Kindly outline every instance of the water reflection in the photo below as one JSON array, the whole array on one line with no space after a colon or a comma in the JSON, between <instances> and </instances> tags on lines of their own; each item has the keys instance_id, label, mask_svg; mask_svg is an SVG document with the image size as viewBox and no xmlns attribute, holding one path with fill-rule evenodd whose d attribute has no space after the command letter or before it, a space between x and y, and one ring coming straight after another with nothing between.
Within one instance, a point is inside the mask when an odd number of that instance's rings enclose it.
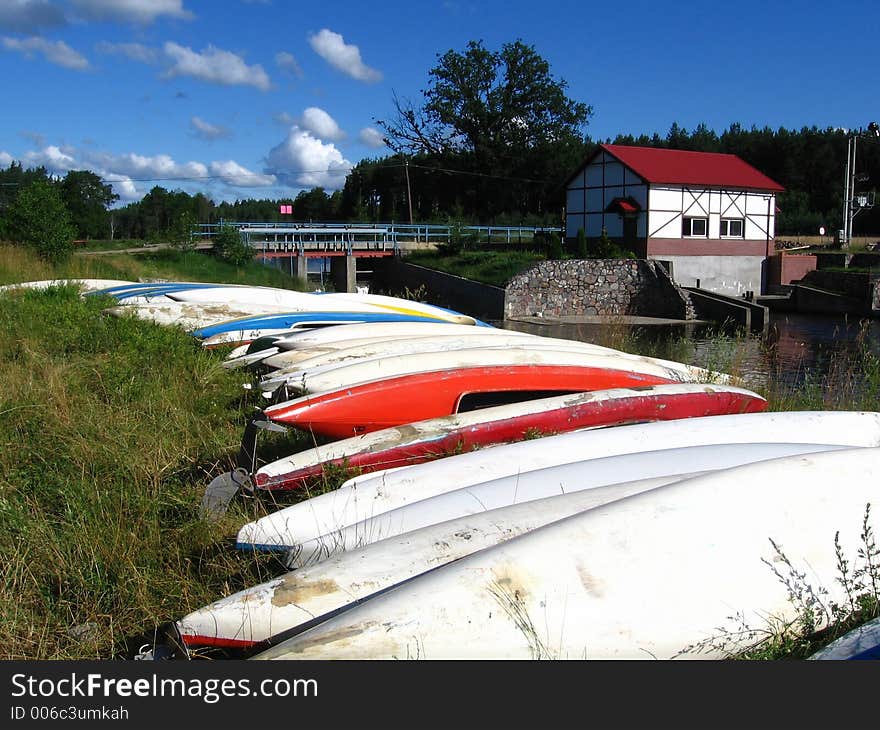
<instances>
[{"instance_id":1,"label":"water reflection","mask_svg":"<svg viewBox=\"0 0 880 730\"><path fill-rule=\"evenodd\" d=\"M866 350L880 359L880 320L833 315L810 315L787 313L771 313L768 329L762 336L720 331L716 325L685 323L651 325L611 323L544 323L504 321L503 328L547 336L597 343L657 357L688 362L705 367L737 372L747 383L766 384L771 380L794 389L807 382L820 383L829 375L841 376L842 372L858 376L858 366Z\"/></svg>"}]
</instances>

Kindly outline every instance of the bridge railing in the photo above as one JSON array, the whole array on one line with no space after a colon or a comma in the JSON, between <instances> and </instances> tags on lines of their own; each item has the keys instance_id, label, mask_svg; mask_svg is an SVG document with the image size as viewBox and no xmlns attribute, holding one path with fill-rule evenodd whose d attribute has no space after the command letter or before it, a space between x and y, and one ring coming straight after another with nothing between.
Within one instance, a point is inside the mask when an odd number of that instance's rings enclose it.
<instances>
[{"instance_id":1,"label":"bridge railing","mask_svg":"<svg viewBox=\"0 0 880 730\"><path fill-rule=\"evenodd\" d=\"M537 233L552 233L563 234L562 228L533 226L460 226L441 224L375 223L293 222L247 222L221 221L215 224L203 224L199 226L198 237L210 239L224 223L235 227L251 242L257 242L259 235L265 243L283 243L286 237L288 243L324 245L331 244L379 242L376 237L381 236L385 245L397 250L400 244L415 243L438 244L448 242L455 236L473 237L476 244L528 244Z\"/></svg>"}]
</instances>

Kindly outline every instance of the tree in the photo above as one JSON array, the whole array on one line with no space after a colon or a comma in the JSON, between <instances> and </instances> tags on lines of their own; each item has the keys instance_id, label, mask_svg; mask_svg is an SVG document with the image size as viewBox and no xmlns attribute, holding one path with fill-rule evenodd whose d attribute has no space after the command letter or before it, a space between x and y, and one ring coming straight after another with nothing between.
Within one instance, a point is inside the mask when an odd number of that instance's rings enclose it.
<instances>
[{"instance_id":1,"label":"tree","mask_svg":"<svg viewBox=\"0 0 880 730\"><path fill-rule=\"evenodd\" d=\"M482 218L491 220L500 213L544 213L548 208L547 200L556 193L562 180L582 160L588 141L582 131L593 111L590 106L566 97L567 82L551 76L549 65L532 47L519 41L504 44L500 51L490 51L479 41L470 41L464 54L451 50L438 57L438 65L429 72L430 82L421 107L394 97L395 116L389 120L376 120L386 134L386 143L400 155L422 156L426 165L448 175L442 181L461 201L478 202Z\"/></svg>"},{"instance_id":2,"label":"tree","mask_svg":"<svg viewBox=\"0 0 880 730\"><path fill-rule=\"evenodd\" d=\"M69 214L56 184L49 181L38 180L21 189L7 215L8 231L13 240L35 249L41 257L53 262L61 261L68 257L72 250L76 230L70 222Z\"/></svg>"},{"instance_id":3,"label":"tree","mask_svg":"<svg viewBox=\"0 0 880 730\"><path fill-rule=\"evenodd\" d=\"M232 225L223 224L213 238L215 254L221 259L237 267L243 266L253 258L253 251L243 238L239 231Z\"/></svg>"},{"instance_id":4,"label":"tree","mask_svg":"<svg viewBox=\"0 0 880 730\"><path fill-rule=\"evenodd\" d=\"M488 51L480 41L470 41L464 54L451 50L440 56L438 65L430 71L431 85L424 93L426 102L421 111L395 98L396 118L390 122L378 121L387 134L392 148L409 154L471 152L481 159L506 158L510 149L531 148L572 135L578 136L592 113L592 107L565 97L567 82L551 77L548 63L530 46L519 41L504 44L499 52Z\"/></svg>"},{"instance_id":5,"label":"tree","mask_svg":"<svg viewBox=\"0 0 880 730\"><path fill-rule=\"evenodd\" d=\"M102 183L101 178L93 172L84 170L68 171L60 184L61 196L70 213L78 234L81 238L104 238L109 232L109 207L120 198L109 185Z\"/></svg>"}]
</instances>

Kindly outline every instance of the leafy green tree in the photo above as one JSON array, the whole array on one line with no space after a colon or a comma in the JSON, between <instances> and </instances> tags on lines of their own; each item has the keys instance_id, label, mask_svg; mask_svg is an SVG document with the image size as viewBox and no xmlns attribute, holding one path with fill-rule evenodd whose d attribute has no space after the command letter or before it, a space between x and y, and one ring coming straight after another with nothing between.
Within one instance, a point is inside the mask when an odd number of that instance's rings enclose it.
<instances>
[{"instance_id":1,"label":"leafy green tree","mask_svg":"<svg viewBox=\"0 0 880 730\"><path fill-rule=\"evenodd\" d=\"M197 228L197 222L194 214L188 210L184 210L178 216L169 233L169 237L174 247L182 251L190 251L195 249Z\"/></svg>"},{"instance_id":2,"label":"leafy green tree","mask_svg":"<svg viewBox=\"0 0 880 730\"><path fill-rule=\"evenodd\" d=\"M376 120L386 133L388 144L399 154L425 158L426 166L446 175L445 186L463 201L477 202L483 218L491 220L503 212L542 212L548 208L547 199L559 190L559 183L574 166L582 160L586 142L583 131L592 113L591 107L566 96L567 82L553 77L548 63L530 46L519 41L504 44L499 51L489 51L481 41L470 41L463 54L451 49L438 58L438 63L429 73L430 81L421 107L394 97L395 116L388 120ZM456 170L457 176L450 177L450 170Z\"/></svg>"},{"instance_id":3,"label":"leafy green tree","mask_svg":"<svg viewBox=\"0 0 880 730\"><path fill-rule=\"evenodd\" d=\"M120 197L112 191L112 185L102 183L101 178L93 172L84 170L68 171L59 186L62 198L70 213L78 235L82 238L103 238L108 236L110 225L108 208Z\"/></svg>"},{"instance_id":4,"label":"leafy green tree","mask_svg":"<svg viewBox=\"0 0 880 730\"><path fill-rule=\"evenodd\" d=\"M426 102L421 111L395 100L397 118L389 122L379 121L394 148L414 154L424 152L437 154L466 151L475 153L481 160L508 159L511 150L529 149L570 135L578 136L593 110L587 105L570 99L565 95L566 81L552 78L548 63L531 47L518 40L503 45L500 51L488 51L480 41L470 41L464 54L451 50L440 56L438 65L430 71L431 83L424 93Z\"/></svg>"},{"instance_id":5,"label":"leafy green tree","mask_svg":"<svg viewBox=\"0 0 880 730\"><path fill-rule=\"evenodd\" d=\"M7 216L8 233L12 240L35 249L41 257L53 262L58 262L67 258L72 251L76 230L70 221L69 214L57 186L49 181L39 180L28 185L20 190Z\"/></svg>"},{"instance_id":6,"label":"leafy green tree","mask_svg":"<svg viewBox=\"0 0 880 730\"><path fill-rule=\"evenodd\" d=\"M50 178L45 167L41 167L25 169L20 162L13 161L7 169L0 169L0 240L11 238L8 228L8 215L12 208L17 196L22 189L32 183L38 181L50 182Z\"/></svg>"},{"instance_id":7,"label":"leafy green tree","mask_svg":"<svg viewBox=\"0 0 880 730\"><path fill-rule=\"evenodd\" d=\"M236 266L242 266L252 259L253 251L243 238L237 229L233 225L223 224L213 238L215 254L222 260Z\"/></svg>"}]
</instances>

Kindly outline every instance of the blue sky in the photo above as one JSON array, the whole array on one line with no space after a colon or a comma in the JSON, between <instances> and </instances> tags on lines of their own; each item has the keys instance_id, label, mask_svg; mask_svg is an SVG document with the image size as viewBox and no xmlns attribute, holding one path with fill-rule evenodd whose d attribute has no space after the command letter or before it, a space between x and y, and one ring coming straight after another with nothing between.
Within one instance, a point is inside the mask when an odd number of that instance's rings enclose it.
<instances>
[{"instance_id":1,"label":"blue sky","mask_svg":"<svg viewBox=\"0 0 880 730\"><path fill-rule=\"evenodd\" d=\"M297 2L279 0L0 0L0 69L4 102L0 117L0 168L15 160L62 175L71 169L91 169L113 184L123 203L138 199L153 186L204 192L216 201L291 196L319 184L329 190L343 186L346 171L361 159L390 153L381 143L375 121L393 114L393 94L419 102L438 55L481 39L490 50L520 38L549 62L553 76L566 80L570 98L592 105L594 113L585 132L599 142L621 133L665 135L673 121L691 131L701 122L720 133L734 122L748 127L860 127L880 118L877 61L880 11L873 2L855 0L842 5L814 2L661 3L638 0L617 4L547 0L543 2L443 0Z\"/></svg>"}]
</instances>

